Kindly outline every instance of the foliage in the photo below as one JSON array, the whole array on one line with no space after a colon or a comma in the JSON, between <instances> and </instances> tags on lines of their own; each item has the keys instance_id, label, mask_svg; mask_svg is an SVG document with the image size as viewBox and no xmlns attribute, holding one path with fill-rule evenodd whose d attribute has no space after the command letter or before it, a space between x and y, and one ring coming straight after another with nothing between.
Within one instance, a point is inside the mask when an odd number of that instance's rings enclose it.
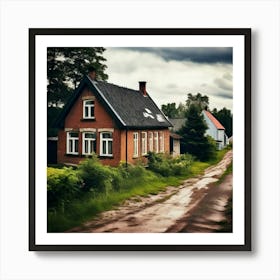
<instances>
[{"instance_id":1,"label":"foliage","mask_svg":"<svg viewBox=\"0 0 280 280\"><path fill-rule=\"evenodd\" d=\"M167 103L165 106L165 104L161 106L161 109L166 116L170 118L183 118L185 114L185 106L181 103L179 103L178 107L176 107L176 103Z\"/></svg>"},{"instance_id":2,"label":"foliage","mask_svg":"<svg viewBox=\"0 0 280 280\"><path fill-rule=\"evenodd\" d=\"M77 175L76 171L71 168L63 167L65 168L60 169L49 167L47 169L47 194L48 208L63 207L69 203L73 198L79 195L81 185L81 181Z\"/></svg>"},{"instance_id":3,"label":"foliage","mask_svg":"<svg viewBox=\"0 0 280 280\"><path fill-rule=\"evenodd\" d=\"M138 197L157 193L163 190L168 186L176 186L181 184L182 180L202 173L206 168L215 163L222 158L227 150L218 151L218 157L210 162L193 162L191 155L182 155L176 158L171 158L170 156L162 154L153 154L153 162L160 161L164 164L156 166L161 173L165 169L165 164L167 163L170 176L161 175L146 168L142 164L133 165L121 163L117 168L102 165L94 154L92 158L88 158L78 165L77 169L67 168L48 168L48 232L61 232L79 225L88 220L94 218L97 214L110 209L122 203L129 198L142 199Z\"/></svg>"},{"instance_id":4,"label":"foliage","mask_svg":"<svg viewBox=\"0 0 280 280\"><path fill-rule=\"evenodd\" d=\"M218 111L215 107L212 112L212 113L220 122L225 128L225 131L228 137L231 137L232 135L232 127L233 117L231 111L231 110L224 108Z\"/></svg>"},{"instance_id":5,"label":"foliage","mask_svg":"<svg viewBox=\"0 0 280 280\"><path fill-rule=\"evenodd\" d=\"M96 193L101 192L107 193L113 189L113 188L118 189L120 188L122 181L121 177L117 170L108 166L102 165L95 154L93 154L92 157L85 160L80 163L77 170L78 175L81 179L83 183L83 191L91 191Z\"/></svg>"},{"instance_id":6,"label":"foliage","mask_svg":"<svg viewBox=\"0 0 280 280\"><path fill-rule=\"evenodd\" d=\"M55 121L58 117L62 110L62 108L56 107L49 107L47 111L48 127L48 137L57 136L58 129L53 127L53 125Z\"/></svg>"},{"instance_id":7,"label":"foliage","mask_svg":"<svg viewBox=\"0 0 280 280\"><path fill-rule=\"evenodd\" d=\"M168 154L156 154L152 152L148 152L148 168L154 172L155 172L165 177L172 176L182 175L186 175L188 172L192 162L192 158L191 156L186 154L173 158Z\"/></svg>"},{"instance_id":8,"label":"foliage","mask_svg":"<svg viewBox=\"0 0 280 280\"><path fill-rule=\"evenodd\" d=\"M134 196L145 196L150 194L154 194L162 190L169 185L180 185L182 178L180 177L163 177L150 171L145 169L142 165L130 165L120 164L119 168L107 167L101 170L97 159L93 158L94 159L86 159L82 167L78 166L77 170L72 170L76 173L77 177L83 176L84 179L88 179L87 186L83 180L83 185L76 197L72 197L71 201L65 205L62 203L63 207L52 207L48 202L48 232L61 232L82 223L103 211L109 210L118 205L127 199ZM91 166L97 171L100 182L95 179L95 175L92 171L90 176L85 176L84 172ZM87 187L92 186L92 182L99 186L97 188ZM109 176L110 178L106 183L105 174ZM108 181L110 185L108 189Z\"/></svg>"},{"instance_id":9,"label":"foliage","mask_svg":"<svg viewBox=\"0 0 280 280\"><path fill-rule=\"evenodd\" d=\"M209 106L209 97L205 95L201 95L201 93L197 93L196 95L190 94L192 93L188 93L188 99L186 101L186 106L187 110L191 108L190 107L194 105L195 106L200 110L200 112Z\"/></svg>"},{"instance_id":10,"label":"foliage","mask_svg":"<svg viewBox=\"0 0 280 280\"><path fill-rule=\"evenodd\" d=\"M87 74L89 66L95 66L97 73L97 77L102 80L107 80L108 76L105 74L106 66L104 63L106 60L102 55L106 48L99 47L87 48L61 47L62 48L54 47L47 48L47 66L48 88L48 104L52 104L57 105L59 101L66 103L69 97L69 92L72 92L72 89L77 87L77 83L81 80L83 76Z\"/></svg>"},{"instance_id":11,"label":"foliage","mask_svg":"<svg viewBox=\"0 0 280 280\"><path fill-rule=\"evenodd\" d=\"M191 104L188 109L186 113L186 120L185 124L179 131L179 133L182 137L181 141L182 145L182 153L189 153L194 156L198 159L202 161L207 161L215 156L216 145L215 144L210 137L206 137L205 134L207 126L201 114L200 109L197 105Z\"/></svg>"}]
</instances>

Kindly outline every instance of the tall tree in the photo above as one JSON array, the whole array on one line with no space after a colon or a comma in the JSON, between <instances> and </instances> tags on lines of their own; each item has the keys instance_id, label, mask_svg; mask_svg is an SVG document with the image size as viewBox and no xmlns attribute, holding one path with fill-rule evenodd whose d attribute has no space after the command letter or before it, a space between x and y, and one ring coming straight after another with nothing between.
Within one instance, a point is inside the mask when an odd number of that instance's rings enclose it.
<instances>
[{"instance_id":1,"label":"tall tree","mask_svg":"<svg viewBox=\"0 0 280 280\"><path fill-rule=\"evenodd\" d=\"M171 118L175 118L177 114L176 103L169 103L167 104L165 106L165 104L161 106L161 108L163 112L167 117Z\"/></svg>"},{"instance_id":2,"label":"tall tree","mask_svg":"<svg viewBox=\"0 0 280 280\"><path fill-rule=\"evenodd\" d=\"M204 110L205 108L209 106L209 97L206 95L201 95L201 93L197 93L196 95L191 94L193 93L188 93L188 99L186 101L187 110L191 105L194 105L198 107L200 111Z\"/></svg>"},{"instance_id":3,"label":"tall tree","mask_svg":"<svg viewBox=\"0 0 280 280\"><path fill-rule=\"evenodd\" d=\"M184 117L186 108L185 107L183 104L184 103L179 103L178 107L177 108L176 103L169 103L162 105L161 108L163 112L167 117L172 118L182 118Z\"/></svg>"},{"instance_id":4,"label":"tall tree","mask_svg":"<svg viewBox=\"0 0 280 280\"><path fill-rule=\"evenodd\" d=\"M202 115L199 107L195 104L190 104L186 113L185 118L186 116L186 121L183 127L179 131L179 133L182 137L181 141L182 147L182 152L191 154L201 161L205 161L215 157L216 153L216 149L215 144L210 138L205 136L205 133L207 129L207 126Z\"/></svg>"},{"instance_id":5,"label":"tall tree","mask_svg":"<svg viewBox=\"0 0 280 280\"><path fill-rule=\"evenodd\" d=\"M228 137L231 137L232 135L232 127L233 117L231 112L232 111L224 107L224 108L218 111L215 107L212 111L212 114L218 119L225 128L225 131Z\"/></svg>"},{"instance_id":6,"label":"tall tree","mask_svg":"<svg viewBox=\"0 0 280 280\"><path fill-rule=\"evenodd\" d=\"M103 80L107 80L108 76L105 72L107 66L103 63L107 60L102 55L106 48L99 47L87 48L71 48L73 47L65 48L57 48L51 47L47 49L47 67L48 89L47 87L48 95L48 106L57 106L59 102L66 103L70 95L69 93L73 91L78 85L84 75L87 74L87 70L89 66L94 66L97 72L97 79Z\"/></svg>"}]
</instances>

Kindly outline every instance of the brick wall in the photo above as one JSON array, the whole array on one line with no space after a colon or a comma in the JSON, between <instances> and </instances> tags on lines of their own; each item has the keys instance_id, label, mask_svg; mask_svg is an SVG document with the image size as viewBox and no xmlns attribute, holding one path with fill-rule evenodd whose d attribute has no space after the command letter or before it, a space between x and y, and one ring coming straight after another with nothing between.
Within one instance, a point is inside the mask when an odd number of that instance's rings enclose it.
<instances>
[{"instance_id":1,"label":"brick wall","mask_svg":"<svg viewBox=\"0 0 280 280\"><path fill-rule=\"evenodd\" d=\"M96 142L97 154L100 155L100 139L98 129L113 129L113 158L106 158L102 157L101 160L103 164L111 165L115 166L119 164L121 156L120 151L121 132L116 125L114 121L97 99L94 100L94 110L95 120L83 120L83 99L87 97L93 97L93 93L89 89L85 88L75 103L66 117L65 122L64 129L59 131L58 136L58 152L57 157L58 163L66 163L77 164L85 158L82 155L82 135L81 130L88 128L91 129L96 129L97 137ZM70 129L80 131L79 136L79 148L78 146L79 155L66 155L66 148L67 130Z\"/></svg>"}]
</instances>

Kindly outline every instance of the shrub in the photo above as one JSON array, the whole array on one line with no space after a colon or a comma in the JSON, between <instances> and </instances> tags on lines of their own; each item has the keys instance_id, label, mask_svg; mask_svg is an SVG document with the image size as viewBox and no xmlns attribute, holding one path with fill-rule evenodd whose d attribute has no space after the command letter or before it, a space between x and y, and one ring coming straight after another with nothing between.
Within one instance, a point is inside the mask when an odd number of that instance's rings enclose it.
<instances>
[{"instance_id":1,"label":"shrub","mask_svg":"<svg viewBox=\"0 0 280 280\"><path fill-rule=\"evenodd\" d=\"M61 169L53 168L49 167L47 170L47 195L48 207L50 208L63 207L79 194L81 185L81 181L74 170L70 168L65 167Z\"/></svg>"},{"instance_id":2,"label":"shrub","mask_svg":"<svg viewBox=\"0 0 280 280\"><path fill-rule=\"evenodd\" d=\"M77 171L79 176L83 182L83 191L91 191L97 193L101 192L106 193L114 189L119 190L123 184L123 179L122 175L117 168L106 166L101 164L96 155L93 155L92 158L89 158L80 163Z\"/></svg>"},{"instance_id":3,"label":"shrub","mask_svg":"<svg viewBox=\"0 0 280 280\"><path fill-rule=\"evenodd\" d=\"M148 161L149 169L165 177L177 175L186 175L188 172L192 162L192 157L189 155L182 155L175 158L172 158L170 155L166 154L157 154L150 152L148 155Z\"/></svg>"},{"instance_id":4,"label":"shrub","mask_svg":"<svg viewBox=\"0 0 280 280\"><path fill-rule=\"evenodd\" d=\"M89 158L81 162L78 167L77 171L80 178L82 179L83 183L83 190L85 191L102 192L108 192L112 185L111 184L111 180L109 167L105 166L102 165L99 161L96 155L93 155L92 158Z\"/></svg>"}]
</instances>

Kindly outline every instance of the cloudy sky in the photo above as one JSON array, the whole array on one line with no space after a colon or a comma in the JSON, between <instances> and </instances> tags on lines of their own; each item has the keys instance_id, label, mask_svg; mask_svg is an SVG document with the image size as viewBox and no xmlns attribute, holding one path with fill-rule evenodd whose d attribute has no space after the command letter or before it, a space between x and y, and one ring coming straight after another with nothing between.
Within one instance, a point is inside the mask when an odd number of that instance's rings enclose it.
<instances>
[{"instance_id":1,"label":"cloudy sky","mask_svg":"<svg viewBox=\"0 0 280 280\"><path fill-rule=\"evenodd\" d=\"M181 102L185 103L188 93L195 94L199 92L204 95L209 96L210 106L211 110L215 107L219 109L225 107L232 110L232 48L202 48L198 47L182 48L137 48L107 48L103 55L107 60L107 68L106 72L109 76L108 82L134 89L138 89L138 81L147 81L147 90L150 95L159 106L163 104L175 102L178 104Z\"/></svg>"}]
</instances>

